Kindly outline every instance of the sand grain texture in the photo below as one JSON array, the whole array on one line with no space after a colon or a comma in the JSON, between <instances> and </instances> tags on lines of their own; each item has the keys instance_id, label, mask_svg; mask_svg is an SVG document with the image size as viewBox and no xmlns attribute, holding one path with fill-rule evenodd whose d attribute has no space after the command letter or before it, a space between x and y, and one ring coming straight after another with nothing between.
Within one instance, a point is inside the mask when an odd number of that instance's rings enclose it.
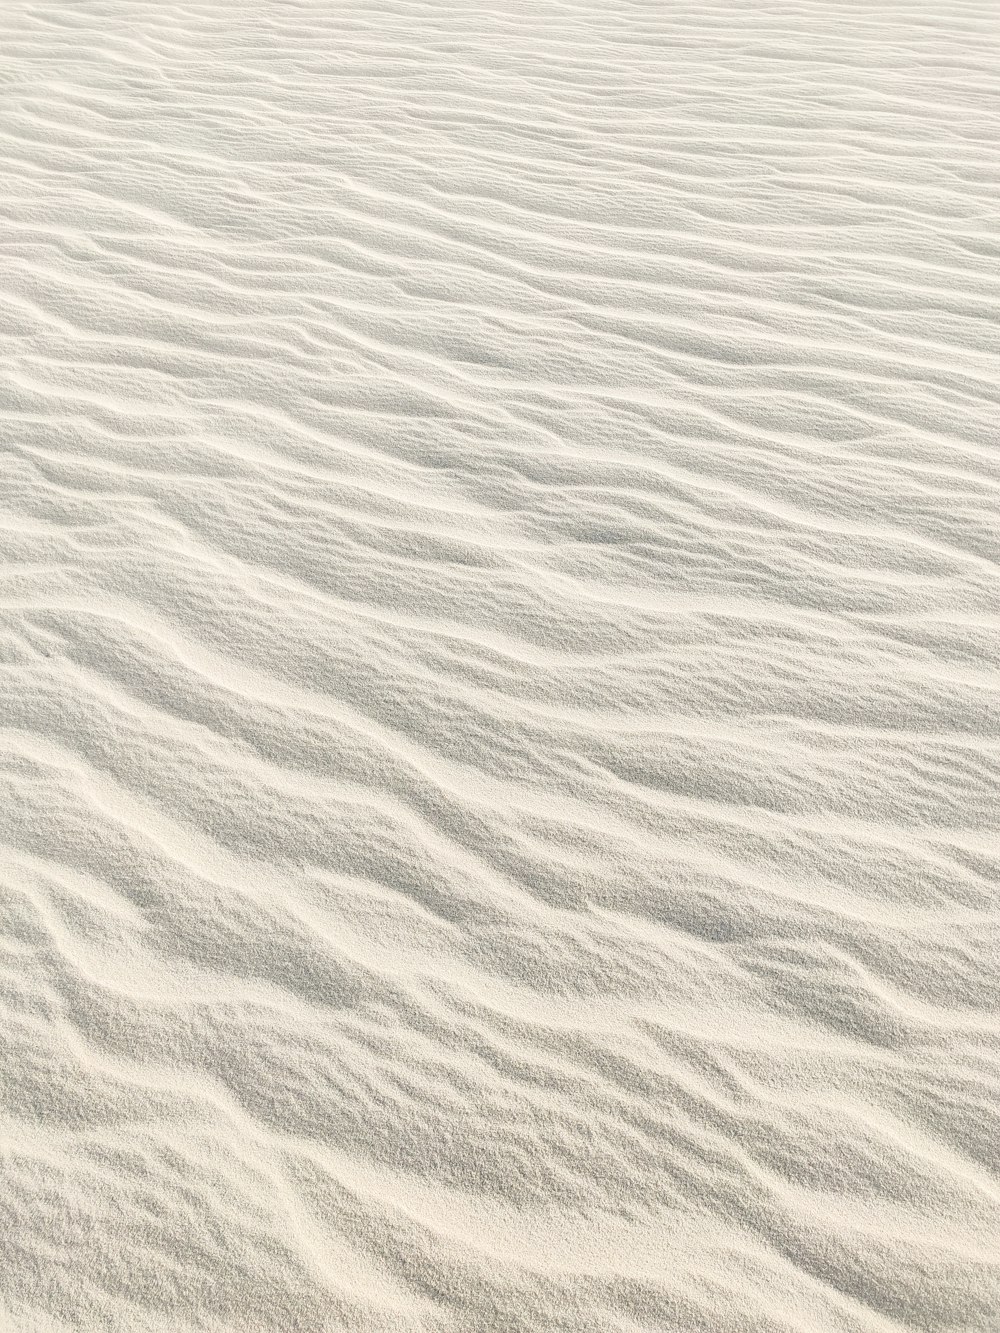
<instances>
[{"instance_id":1,"label":"sand grain texture","mask_svg":"<svg viewBox=\"0 0 1000 1333\"><path fill-rule=\"evenodd\" d=\"M766 3L221 0L4 0L0 39L0 1327L19 1333L901 1333L1000 1330L1000 836L1000 357L1000 14L991 3Z\"/></svg>"}]
</instances>

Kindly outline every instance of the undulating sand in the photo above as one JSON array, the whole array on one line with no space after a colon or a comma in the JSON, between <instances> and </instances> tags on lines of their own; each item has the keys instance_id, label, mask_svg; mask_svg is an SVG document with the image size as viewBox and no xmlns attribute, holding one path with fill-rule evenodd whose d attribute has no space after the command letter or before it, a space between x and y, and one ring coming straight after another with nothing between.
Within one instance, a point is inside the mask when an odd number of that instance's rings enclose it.
<instances>
[{"instance_id":1,"label":"undulating sand","mask_svg":"<svg viewBox=\"0 0 1000 1333\"><path fill-rule=\"evenodd\" d=\"M617 0L2 0L0 46L0 1331L8 1333L989 1333L1000 1314L1000 6L982 3Z\"/></svg>"}]
</instances>

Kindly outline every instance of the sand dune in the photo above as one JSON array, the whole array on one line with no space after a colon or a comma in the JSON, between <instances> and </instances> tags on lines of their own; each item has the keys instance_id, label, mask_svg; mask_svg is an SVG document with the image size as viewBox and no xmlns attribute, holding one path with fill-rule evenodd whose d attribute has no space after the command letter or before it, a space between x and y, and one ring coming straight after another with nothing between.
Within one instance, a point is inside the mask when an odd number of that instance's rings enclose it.
<instances>
[{"instance_id":1,"label":"sand dune","mask_svg":"<svg viewBox=\"0 0 1000 1333\"><path fill-rule=\"evenodd\" d=\"M364 1333L901 1333L1000 1330L1000 321L1000 16L992 3L677 3L673 0L247 0L7 0L0 12L0 1328L18 1333Z\"/></svg>"}]
</instances>

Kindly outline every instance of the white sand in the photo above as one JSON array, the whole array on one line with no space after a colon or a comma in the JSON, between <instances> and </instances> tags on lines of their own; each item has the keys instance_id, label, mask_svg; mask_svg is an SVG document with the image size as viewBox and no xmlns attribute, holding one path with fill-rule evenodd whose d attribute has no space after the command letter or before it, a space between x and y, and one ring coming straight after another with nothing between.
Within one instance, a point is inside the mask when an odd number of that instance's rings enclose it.
<instances>
[{"instance_id":1,"label":"white sand","mask_svg":"<svg viewBox=\"0 0 1000 1333\"><path fill-rule=\"evenodd\" d=\"M4 0L0 15L0 1325L4 1333L327 1333L884 1333L1000 1330L1000 577L1000 9L993 3L691 3L668 0Z\"/></svg>"}]
</instances>

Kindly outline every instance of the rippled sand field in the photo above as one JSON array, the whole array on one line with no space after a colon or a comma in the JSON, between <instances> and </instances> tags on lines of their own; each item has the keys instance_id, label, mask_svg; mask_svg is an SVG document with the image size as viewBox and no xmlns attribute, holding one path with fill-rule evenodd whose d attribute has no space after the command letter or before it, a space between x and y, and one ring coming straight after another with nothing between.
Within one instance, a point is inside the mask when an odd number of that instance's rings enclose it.
<instances>
[{"instance_id":1,"label":"rippled sand field","mask_svg":"<svg viewBox=\"0 0 1000 1333\"><path fill-rule=\"evenodd\" d=\"M984 1333L1000 1327L1000 18L995 4L485 0L4 0L0 39L0 1330L21 1333Z\"/></svg>"}]
</instances>

